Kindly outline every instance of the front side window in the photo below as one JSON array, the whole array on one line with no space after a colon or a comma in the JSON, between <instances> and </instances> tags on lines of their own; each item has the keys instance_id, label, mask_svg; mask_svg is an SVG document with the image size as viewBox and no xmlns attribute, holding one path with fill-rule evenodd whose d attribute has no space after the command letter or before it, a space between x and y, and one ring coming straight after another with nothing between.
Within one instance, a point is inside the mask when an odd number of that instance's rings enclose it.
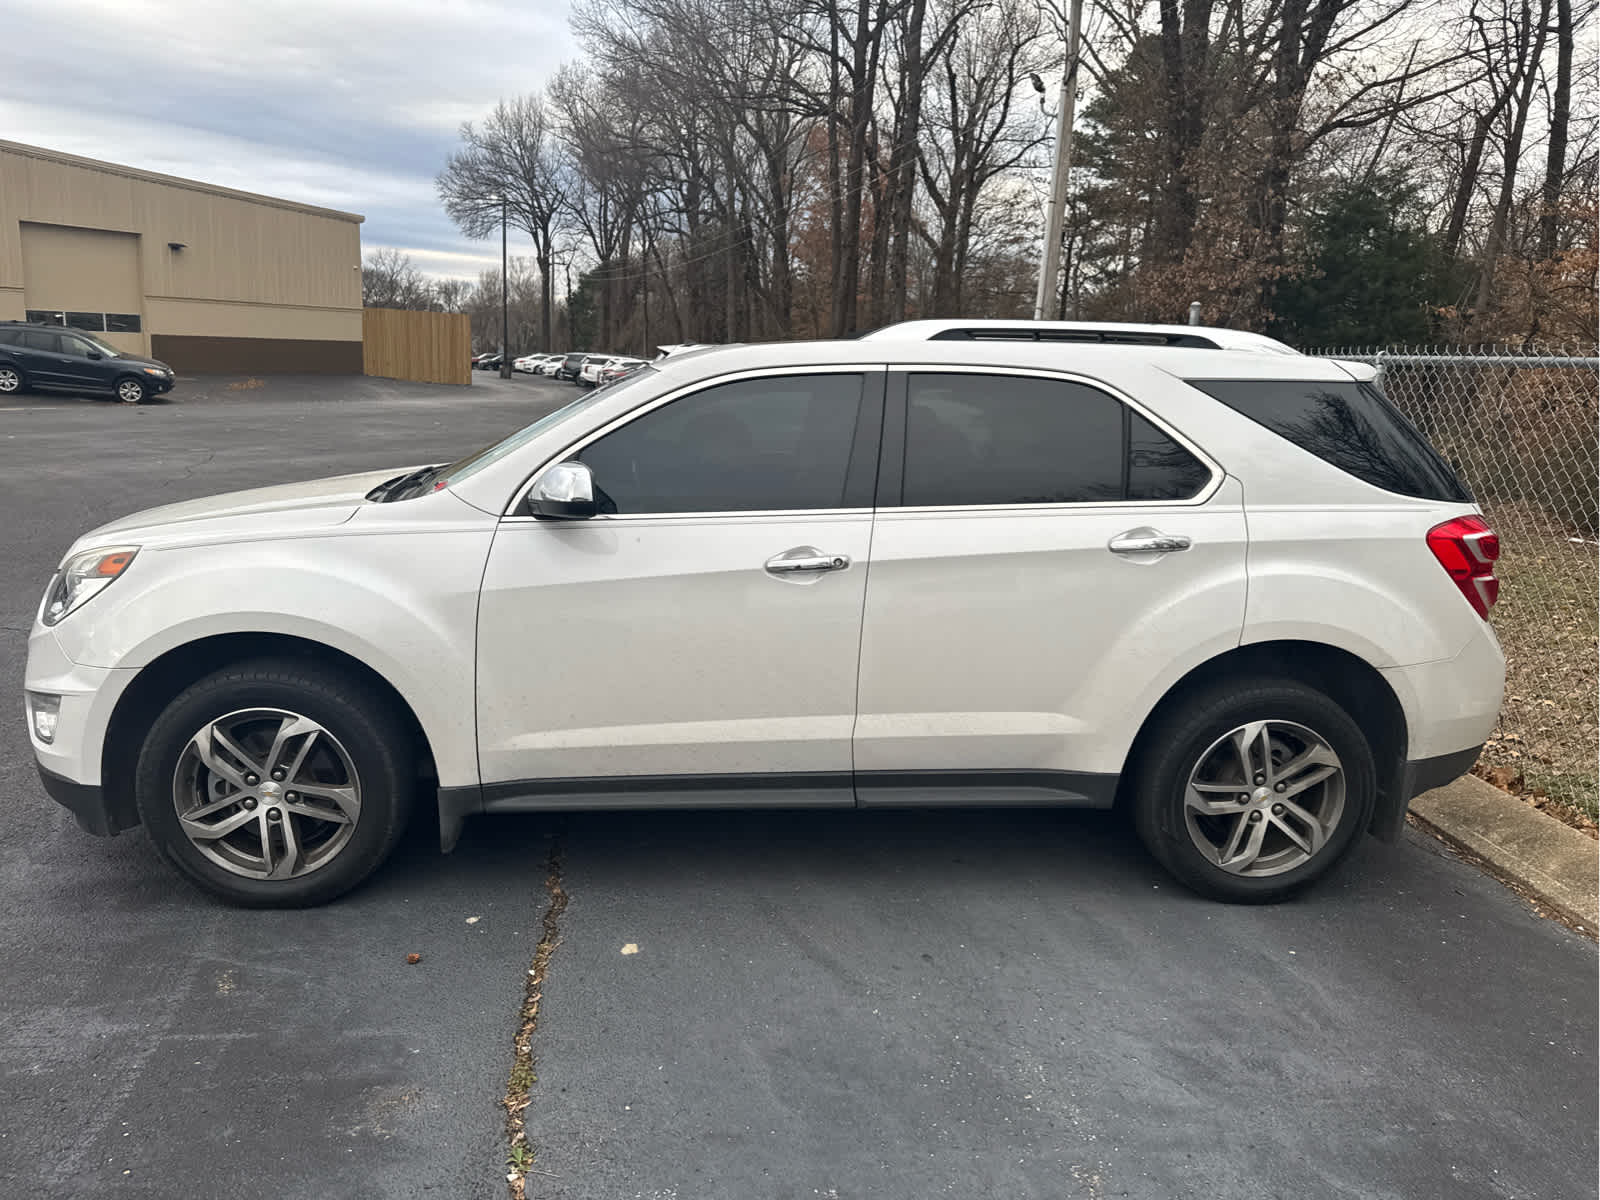
<instances>
[{"instance_id":1,"label":"front side window","mask_svg":"<svg viewBox=\"0 0 1600 1200\"><path fill-rule=\"evenodd\" d=\"M1057 379L956 373L912 375L908 381L903 503L908 506L968 506L1077 503L1188 499L1198 494L1210 479L1210 469L1161 430L1108 394L1087 385Z\"/></svg>"},{"instance_id":2,"label":"front side window","mask_svg":"<svg viewBox=\"0 0 1600 1200\"><path fill-rule=\"evenodd\" d=\"M653 514L829 509L844 507L851 452L862 401L863 377L859 374L805 374L739 381L714 386L652 410L585 447L573 457L591 468L602 513Z\"/></svg>"},{"instance_id":3,"label":"front side window","mask_svg":"<svg viewBox=\"0 0 1600 1200\"><path fill-rule=\"evenodd\" d=\"M68 335L61 335L62 353L86 359L91 352L99 353L98 348L93 346L86 340Z\"/></svg>"}]
</instances>

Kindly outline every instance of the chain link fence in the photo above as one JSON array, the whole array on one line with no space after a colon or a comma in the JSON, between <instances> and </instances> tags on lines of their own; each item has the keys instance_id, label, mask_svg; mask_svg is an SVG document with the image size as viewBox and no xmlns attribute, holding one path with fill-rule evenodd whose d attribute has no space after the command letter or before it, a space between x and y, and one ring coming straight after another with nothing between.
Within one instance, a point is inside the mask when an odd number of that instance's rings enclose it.
<instances>
[{"instance_id":1,"label":"chain link fence","mask_svg":"<svg viewBox=\"0 0 1600 1200\"><path fill-rule=\"evenodd\" d=\"M1594 818L1596 813L1600 664L1597 555L1600 551L1600 482L1597 478L1600 444L1600 361L1591 349L1531 353L1490 348L1366 348L1321 351L1326 356L1375 365L1385 394L1456 468L1501 539L1500 598L1491 617L1507 657L1507 693L1498 728L1480 762L1512 788L1545 796Z\"/></svg>"}]
</instances>

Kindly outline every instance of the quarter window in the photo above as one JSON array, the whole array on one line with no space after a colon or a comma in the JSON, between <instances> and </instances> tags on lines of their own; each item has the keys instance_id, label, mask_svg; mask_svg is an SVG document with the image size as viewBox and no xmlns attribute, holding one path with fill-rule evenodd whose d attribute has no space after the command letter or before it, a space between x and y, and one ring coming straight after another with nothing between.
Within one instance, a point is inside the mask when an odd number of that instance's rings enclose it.
<instances>
[{"instance_id":1,"label":"quarter window","mask_svg":"<svg viewBox=\"0 0 1600 1200\"><path fill-rule=\"evenodd\" d=\"M1197 458L1137 413L1098 389L1070 381L985 374L916 374L908 380L903 502L906 506L964 506L1184 499L1200 493L1211 473Z\"/></svg>"},{"instance_id":2,"label":"quarter window","mask_svg":"<svg viewBox=\"0 0 1600 1200\"><path fill-rule=\"evenodd\" d=\"M1253 380L1189 380L1189 384L1335 467L1373 486L1406 496L1452 502L1468 502L1472 497L1455 473L1426 440L1376 389L1364 383L1327 381Z\"/></svg>"},{"instance_id":3,"label":"quarter window","mask_svg":"<svg viewBox=\"0 0 1600 1200\"><path fill-rule=\"evenodd\" d=\"M625 514L799 510L844 507L852 447L861 406L863 378L858 374L810 374L739 381L715 386L654 409L585 447L575 458L591 467L601 512Z\"/></svg>"}]
</instances>

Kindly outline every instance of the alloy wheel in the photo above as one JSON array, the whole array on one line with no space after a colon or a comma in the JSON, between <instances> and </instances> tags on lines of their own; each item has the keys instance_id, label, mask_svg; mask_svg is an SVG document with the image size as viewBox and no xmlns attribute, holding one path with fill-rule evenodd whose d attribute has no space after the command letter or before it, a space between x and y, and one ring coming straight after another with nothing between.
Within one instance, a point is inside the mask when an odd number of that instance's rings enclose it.
<instances>
[{"instance_id":1,"label":"alloy wheel","mask_svg":"<svg viewBox=\"0 0 1600 1200\"><path fill-rule=\"evenodd\" d=\"M173 799L184 836L209 860L228 871L248 878L277 880L301 877L334 860L350 841L361 811L361 784L350 755L334 734L312 719L283 709L259 708L233 712L209 722L194 734L180 755L173 779Z\"/></svg>"},{"instance_id":2,"label":"alloy wheel","mask_svg":"<svg viewBox=\"0 0 1600 1200\"><path fill-rule=\"evenodd\" d=\"M1328 741L1307 727L1289 721L1263 720L1240 725L1212 743L1192 769L1184 791L1184 821L1194 845L1210 863L1231 874L1253 877L1278 875L1301 866L1320 852L1338 826L1345 804L1345 777L1342 763Z\"/></svg>"},{"instance_id":3,"label":"alloy wheel","mask_svg":"<svg viewBox=\"0 0 1600 1200\"><path fill-rule=\"evenodd\" d=\"M6 367L0 367L0 394L9 394L19 391L21 386L21 376L14 368Z\"/></svg>"},{"instance_id":4,"label":"alloy wheel","mask_svg":"<svg viewBox=\"0 0 1600 1200\"><path fill-rule=\"evenodd\" d=\"M143 386L137 380L124 380L118 385L117 394L122 401L128 403L137 403L143 399L145 392Z\"/></svg>"}]
</instances>

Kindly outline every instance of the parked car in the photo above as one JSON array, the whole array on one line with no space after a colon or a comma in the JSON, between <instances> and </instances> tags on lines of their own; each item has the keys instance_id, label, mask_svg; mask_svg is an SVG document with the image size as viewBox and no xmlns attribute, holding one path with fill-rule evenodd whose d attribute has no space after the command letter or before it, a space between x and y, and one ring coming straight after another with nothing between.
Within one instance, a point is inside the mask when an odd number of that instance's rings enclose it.
<instances>
[{"instance_id":1,"label":"parked car","mask_svg":"<svg viewBox=\"0 0 1600 1200\"><path fill-rule=\"evenodd\" d=\"M586 358L580 369L578 381L583 387L594 388L600 381L600 371L616 360L612 356L598 355L593 355Z\"/></svg>"},{"instance_id":2,"label":"parked car","mask_svg":"<svg viewBox=\"0 0 1600 1200\"><path fill-rule=\"evenodd\" d=\"M576 382L582 366L590 352L568 352L554 373L554 378L568 380Z\"/></svg>"},{"instance_id":3,"label":"parked car","mask_svg":"<svg viewBox=\"0 0 1600 1200\"><path fill-rule=\"evenodd\" d=\"M535 368L537 374L545 376L552 376L565 360L566 354L554 354L546 356Z\"/></svg>"},{"instance_id":4,"label":"parked car","mask_svg":"<svg viewBox=\"0 0 1600 1200\"><path fill-rule=\"evenodd\" d=\"M437 817L444 850L471 814L595 807L1065 805L1124 809L1158 861L1199 893L1240 902L1278 899L1318 878L1366 833L1398 837L1411 797L1467 771L1497 720L1504 660L1489 623L1499 543L1454 472L1374 387L1372 368L1302 355L1251 335L1188 327L1082 327L918 323L859 340L727 347L652 363L458 462L273 487L157 508L104 525L74 542L48 584L29 637L24 710L45 789L97 835L144 825L160 854L197 885L240 905L321 903L356 885L387 858L415 809Z\"/></svg>"},{"instance_id":5,"label":"parked car","mask_svg":"<svg viewBox=\"0 0 1600 1200\"><path fill-rule=\"evenodd\" d=\"M516 358L513 362L513 370L520 373L534 373L536 365L545 360L546 356L539 354L530 354Z\"/></svg>"},{"instance_id":6,"label":"parked car","mask_svg":"<svg viewBox=\"0 0 1600 1200\"><path fill-rule=\"evenodd\" d=\"M600 384L606 384L614 382L642 366L647 365L644 359L623 357L613 359L599 370L596 381Z\"/></svg>"},{"instance_id":7,"label":"parked car","mask_svg":"<svg viewBox=\"0 0 1600 1200\"><path fill-rule=\"evenodd\" d=\"M476 356L473 361L473 369L484 370L498 370L503 360L502 355L496 352L489 352Z\"/></svg>"},{"instance_id":8,"label":"parked car","mask_svg":"<svg viewBox=\"0 0 1600 1200\"><path fill-rule=\"evenodd\" d=\"M0 322L0 397L32 389L80 394L113 396L126 403L138 403L171 390L176 379L172 368L160 360L119 350L88 332L67 327L23 322Z\"/></svg>"}]
</instances>

